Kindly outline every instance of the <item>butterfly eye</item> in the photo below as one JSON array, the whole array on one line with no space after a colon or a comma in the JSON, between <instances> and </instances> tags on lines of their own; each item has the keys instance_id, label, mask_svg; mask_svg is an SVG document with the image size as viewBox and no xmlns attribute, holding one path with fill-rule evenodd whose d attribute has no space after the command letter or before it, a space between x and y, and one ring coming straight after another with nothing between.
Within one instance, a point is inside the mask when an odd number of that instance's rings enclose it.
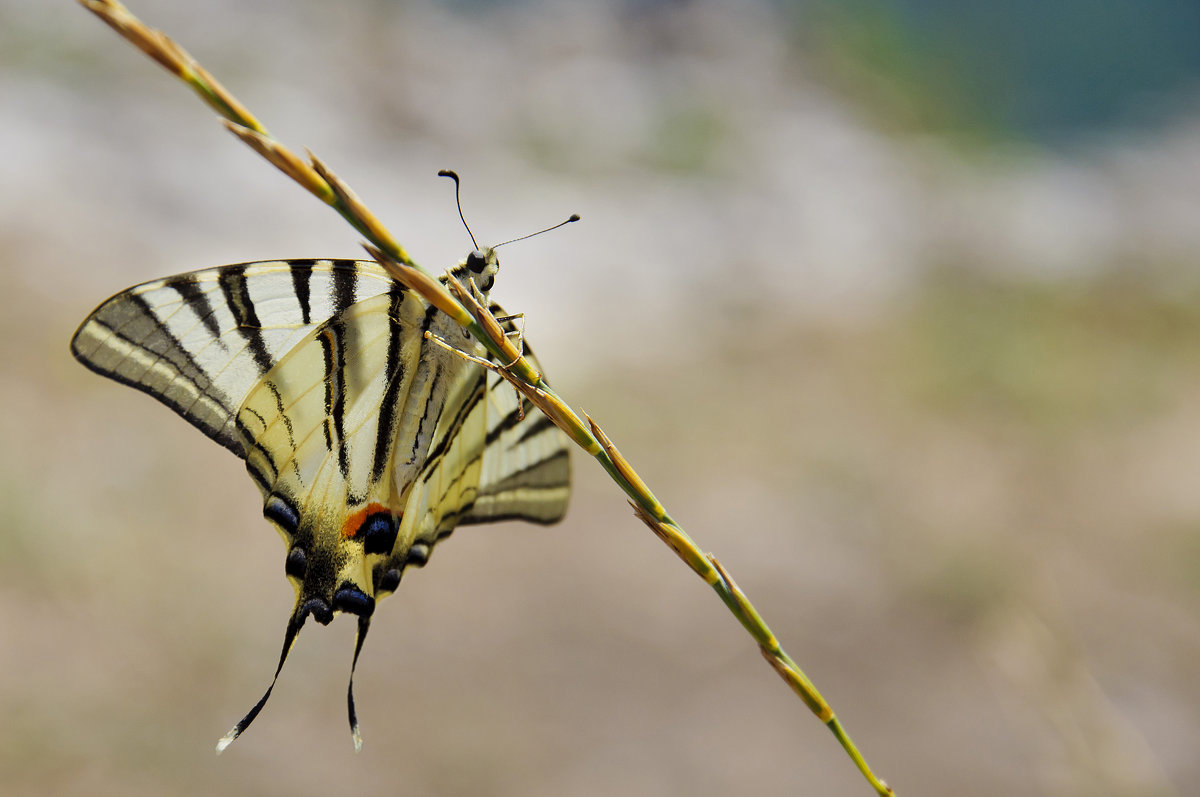
<instances>
[{"instance_id":1,"label":"butterfly eye","mask_svg":"<svg viewBox=\"0 0 1200 797\"><path fill-rule=\"evenodd\" d=\"M467 256L466 264L469 269L476 274L482 273L487 266L487 257L481 250L474 250Z\"/></svg>"},{"instance_id":2,"label":"butterfly eye","mask_svg":"<svg viewBox=\"0 0 1200 797\"><path fill-rule=\"evenodd\" d=\"M299 579L303 579L307 569L307 557L303 548L299 547L293 547L286 558L285 567L285 571L288 576Z\"/></svg>"}]
</instances>

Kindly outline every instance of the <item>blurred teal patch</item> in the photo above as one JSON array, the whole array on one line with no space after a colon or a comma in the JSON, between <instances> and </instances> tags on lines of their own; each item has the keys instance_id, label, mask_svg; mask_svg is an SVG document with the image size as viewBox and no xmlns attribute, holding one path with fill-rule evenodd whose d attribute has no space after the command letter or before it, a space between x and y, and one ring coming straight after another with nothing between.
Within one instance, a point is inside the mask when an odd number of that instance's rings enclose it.
<instances>
[{"instance_id":1,"label":"blurred teal patch","mask_svg":"<svg viewBox=\"0 0 1200 797\"><path fill-rule=\"evenodd\" d=\"M827 78L855 93L863 103L897 126L945 135L1007 134L1044 143L1061 143L1091 133L1140 127L1166 120L1182 100L1190 104L1200 85L1200 4L1178 0L1114 0L1104 3L1070 0L1048 3L1026 0L999 3L940 0L820 0L804 3L785 2L802 47L818 53Z\"/></svg>"}]
</instances>

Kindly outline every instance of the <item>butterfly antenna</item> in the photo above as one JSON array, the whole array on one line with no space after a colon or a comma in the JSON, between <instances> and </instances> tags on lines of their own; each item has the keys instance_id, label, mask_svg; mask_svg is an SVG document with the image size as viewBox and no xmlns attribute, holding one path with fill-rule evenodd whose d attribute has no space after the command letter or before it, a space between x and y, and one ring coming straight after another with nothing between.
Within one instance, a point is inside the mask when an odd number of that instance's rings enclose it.
<instances>
[{"instance_id":1,"label":"butterfly antenna","mask_svg":"<svg viewBox=\"0 0 1200 797\"><path fill-rule=\"evenodd\" d=\"M355 649L353 657L347 696L349 722L351 729L353 741L356 753L361 750L362 738L360 733L353 694L353 679L358 659L370 625L370 615L359 617Z\"/></svg>"},{"instance_id":2,"label":"butterfly antenna","mask_svg":"<svg viewBox=\"0 0 1200 797\"><path fill-rule=\"evenodd\" d=\"M552 231L566 225L580 220L581 216L577 213L572 215L564 221L545 229L509 240L493 246L490 248L495 249L507 244L523 240Z\"/></svg>"},{"instance_id":3,"label":"butterfly antenna","mask_svg":"<svg viewBox=\"0 0 1200 797\"><path fill-rule=\"evenodd\" d=\"M469 226L466 221L462 210L460 196L460 179L455 171L447 169L443 169L438 172L438 176L447 177L453 180L455 185L456 199L456 203L460 217L471 239L476 250L479 249L477 242Z\"/></svg>"}]
</instances>

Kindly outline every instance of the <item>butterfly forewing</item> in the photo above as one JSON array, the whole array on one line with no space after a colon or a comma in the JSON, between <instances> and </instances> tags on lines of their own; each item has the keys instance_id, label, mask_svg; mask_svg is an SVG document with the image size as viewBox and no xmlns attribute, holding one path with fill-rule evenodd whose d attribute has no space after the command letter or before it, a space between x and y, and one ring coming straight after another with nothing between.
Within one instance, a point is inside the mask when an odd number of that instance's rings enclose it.
<instances>
[{"instance_id":1,"label":"butterfly forewing","mask_svg":"<svg viewBox=\"0 0 1200 797\"><path fill-rule=\"evenodd\" d=\"M271 261L214 268L146 283L112 297L93 312L75 334L71 344L73 354L92 370L155 396L208 435L240 456L244 456L233 422L243 398L273 364L309 331L355 302L388 291L391 280L373 262L323 261Z\"/></svg>"}]
</instances>

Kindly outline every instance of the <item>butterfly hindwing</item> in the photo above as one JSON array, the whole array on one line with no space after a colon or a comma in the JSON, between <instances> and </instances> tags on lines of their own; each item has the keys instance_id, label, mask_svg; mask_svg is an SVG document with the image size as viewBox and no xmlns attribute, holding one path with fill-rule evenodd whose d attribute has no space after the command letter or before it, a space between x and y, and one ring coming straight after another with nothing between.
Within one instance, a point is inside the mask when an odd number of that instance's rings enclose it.
<instances>
[{"instance_id":1,"label":"butterfly hindwing","mask_svg":"<svg viewBox=\"0 0 1200 797\"><path fill-rule=\"evenodd\" d=\"M542 523L557 523L564 514L569 491L570 474L567 441L565 435L526 399L519 396L509 383L496 373L489 373L487 379L488 429L485 437L479 488L474 500L457 521L461 524L486 522L516 518Z\"/></svg>"},{"instance_id":2,"label":"butterfly hindwing","mask_svg":"<svg viewBox=\"0 0 1200 797\"><path fill-rule=\"evenodd\" d=\"M312 330L272 367L248 394L237 416L249 473L263 492L267 516L277 524L291 552L298 550L307 567L288 571L297 590L297 608L315 600L336 611L335 592L347 587L373 599L375 588L374 565L395 552L398 521L402 509L394 459L396 434L404 418L412 413L410 395L419 375L424 346L424 319L429 315L424 304L395 283L388 293L362 300ZM270 510L281 503L292 511L275 514ZM389 542L379 545L379 529Z\"/></svg>"},{"instance_id":3,"label":"butterfly hindwing","mask_svg":"<svg viewBox=\"0 0 1200 797\"><path fill-rule=\"evenodd\" d=\"M309 331L256 382L244 399L237 413L237 427L251 475L265 495L280 493L296 497L308 494L318 482L318 473L328 465L332 469L325 478L327 482L335 472L344 489L339 503L352 507L365 501L371 490L386 474L397 399L402 397L414 371L405 364L420 357L423 304L395 284L389 292L365 299Z\"/></svg>"}]
</instances>

